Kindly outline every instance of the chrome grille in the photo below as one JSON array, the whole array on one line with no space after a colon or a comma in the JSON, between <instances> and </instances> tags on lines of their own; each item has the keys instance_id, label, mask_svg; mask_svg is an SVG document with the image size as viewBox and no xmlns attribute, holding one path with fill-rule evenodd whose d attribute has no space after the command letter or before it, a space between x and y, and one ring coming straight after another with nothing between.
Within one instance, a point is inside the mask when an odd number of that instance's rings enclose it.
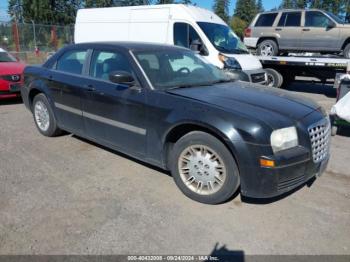
<instances>
[{"instance_id":1,"label":"chrome grille","mask_svg":"<svg viewBox=\"0 0 350 262\"><path fill-rule=\"evenodd\" d=\"M327 118L326 118L309 127L308 130L311 142L312 151L313 159L314 163L318 163L326 159L329 153L331 128L329 119Z\"/></svg>"}]
</instances>

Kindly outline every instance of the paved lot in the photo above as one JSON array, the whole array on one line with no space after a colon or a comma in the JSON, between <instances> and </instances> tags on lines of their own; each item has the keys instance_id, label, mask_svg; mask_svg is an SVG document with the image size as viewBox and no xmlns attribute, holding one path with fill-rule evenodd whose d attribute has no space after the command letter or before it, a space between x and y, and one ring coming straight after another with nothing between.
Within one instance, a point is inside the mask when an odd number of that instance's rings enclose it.
<instances>
[{"instance_id":1,"label":"paved lot","mask_svg":"<svg viewBox=\"0 0 350 262\"><path fill-rule=\"evenodd\" d=\"M268 202L251 201L245 202L239 196L224 205L212 206L200 204L188 199L177 189L169 175L119 154L100 147L71 135L54 138L45 138L37 132L30 114L21 103L10 102L0 104L0 254L211 254L216 247L222 251L240 251L246 254L350 254L350 170L347 166L350 162L350 136L346 133L333 139L331 160L327 172L310 187L303 187L284 198ZM293 84L289 89L314 98L329 109L334 101L334 90L317 85Z\"/></svg>"}]
</instances>

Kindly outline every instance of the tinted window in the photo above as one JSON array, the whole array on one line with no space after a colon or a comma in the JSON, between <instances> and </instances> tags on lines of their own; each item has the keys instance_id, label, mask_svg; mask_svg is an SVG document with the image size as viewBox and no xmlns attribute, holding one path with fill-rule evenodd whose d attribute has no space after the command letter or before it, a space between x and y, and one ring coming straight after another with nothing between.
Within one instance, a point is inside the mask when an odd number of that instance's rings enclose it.
<instances>
[{"instance_id":1,"label":"tinted window","mask_svg":"<svg viewBox=\"0 0 350 262\"><path fill-rule=\"evenodd\" d=\"M287 16L287 13L283 13L280 18L279 22L278 23L279 28L280 27L285 25L285 21Z\"/></svg>"},{"instance_id":2,"label":"tinted window","mask_svg":"<svg viewBox=\"0 0 350 262\"><path fill-rule=\"evenodd\" d=\"M184 47L189 48L192 41L196 40L200 40L200 38L198 34L192 26L186 23L175 23L174 26L174 43L175 45Z\"/></svg>"},{"instance_id":3,"label":"tinted window","mask_svg":"<svg viewBox=\"0 0 350 262\"><path fill-rule=\"evenodd\" d=\"M269 14L264 14L260 15L255 25L257 27L261 27L272 26L277 15L277 13L267 13Z\"/></svg>"},{"instance_id":4,"label":"tinted window","mask_svg":"<svg viewBox=\"0 0 350 262\"><path fill-rule=\"evenodd\" d=\"M296 26L300 26L301 14L300 12L291 12L287 13L286 21L285 22L285 26L289 27L289 26L291 27Z\"/></svg>"},{"instance_id":5,"label":"tinted window","mask_svg":"<svg viewBox=\"0 0 350 262\"><path fill-rule=\"evenodd\" d=\"M90 67L90 76L101 79L105 80L109 80L109 74L113 72L114 71L125 71L131 73L132 73L132 71L128 61L126 57L123 55L117 52L105 51L94 51L93 54Z\"/></svg>"},{"instance_id":6,"label":"tinted window","mask_svg":"<svg viewBox=\"0 0 350 262\"><path fill-rule=\"evenodd\" d=\"M82 73L83 65L85 61L87 52L86 50L70 50L72 51L68 51L61 56L58 60L56 64L56 68L57 70L71 73L76 74L80 74Z\"/></svg>"},{"instance_id":7,"label":"tinted window","mask_svg":"<svg viewBox=\"0 0 350 262\"><path fill-rule=\"evenodd\" d=\"M308 27L326 27L329 25L330 21L330 19L320 12L314 11L309 11L307 12L306 13L305 22L305 26Z\"/></svg>"}]
</instances>

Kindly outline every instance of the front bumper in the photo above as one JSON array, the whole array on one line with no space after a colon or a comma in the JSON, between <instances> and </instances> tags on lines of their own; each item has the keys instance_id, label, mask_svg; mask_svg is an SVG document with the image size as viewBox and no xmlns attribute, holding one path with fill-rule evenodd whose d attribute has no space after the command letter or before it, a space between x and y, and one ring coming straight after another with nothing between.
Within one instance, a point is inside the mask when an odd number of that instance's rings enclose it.
<instances>
[{"instance_id":1,"label":"front bumper","mask_svg":"<svg viewBox=\"0 0 350 262\"><path fill-rule=\"evenodd\" d=\"M277 196L287 192L299 186L304 184L313 177L317 177L322 175L326 168L329 160L329 154L322 162L314 163L310 155L309 151L301 147L297 147L286 151L275 159L277 166L273 168L262 167L258 167L258 173L256 173L259 178L253 187L252 184L242 188L242 194L248 197L257 198L269 198Z\"/></svg>"},{"instance_id":2,"label":"front bumper","mask_svg":"<svg viewBox=\"0 0 350 262\"><path fill-rule=\"evenodd\" d=\"M329 146L330 128L326 129L327 137L327 148L322 155L322 160L317 156L320 156L317 142L313 140L314 134L312 129L316 124L323 123L327 123L326 118L320 120L321 112L315 111L302 120L296 123L300 145L296 147L276 153L272 152L271 146L267 145L263 145L251 144L242 142L237 145L238 164L240 169L241 181L241 193L245 196L255 198L269 198L277 196L287 192L305 183L312 178L316 176L320 176L326 169L330 157L329 150ZM259 164L261 158L275 161L275 167L263 167Z\"/></svg>"},{"instance_id":3,"label":"front bumper","mask_svg":"<svg viewBox=\"0 0 350 262\"><path fill-rule=\"evenodd\" d=\"M18 97L21 95L20 92L23 85L23 83L22 82L18 82L14 83L15 82L9 82L4 80L0 80L0 98L9 98Z\"/></svg>"},{"instance_id":4,"label":"front bumper","mask_svg":"<svg viewBox=\"0 0 350 262\"><path fill-rule=\"evenodd\" d=\"M267 77L266 73L264 69L250 70L246 70L242 71L240 70L224 69L232 78L243 81L248 82L253 82L251 83L266 85L267 83Z\"/></svg>"}]
</instances>

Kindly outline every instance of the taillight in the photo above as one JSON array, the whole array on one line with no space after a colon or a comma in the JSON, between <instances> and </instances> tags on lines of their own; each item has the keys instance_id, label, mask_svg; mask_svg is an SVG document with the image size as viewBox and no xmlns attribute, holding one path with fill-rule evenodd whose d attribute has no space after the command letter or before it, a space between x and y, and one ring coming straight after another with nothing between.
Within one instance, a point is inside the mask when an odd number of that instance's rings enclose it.
<instances>
[{"instance_id":1,"label":"taillight","mask_svg":"<svg viewBox=\"0 0 350 262\"><path fill-rule=\"evenodd\" d=\"M244 32L244 36L247 37L251 37L251 27L250 29L249 27L245 29Z\"/></svg>"}]
</instances>

